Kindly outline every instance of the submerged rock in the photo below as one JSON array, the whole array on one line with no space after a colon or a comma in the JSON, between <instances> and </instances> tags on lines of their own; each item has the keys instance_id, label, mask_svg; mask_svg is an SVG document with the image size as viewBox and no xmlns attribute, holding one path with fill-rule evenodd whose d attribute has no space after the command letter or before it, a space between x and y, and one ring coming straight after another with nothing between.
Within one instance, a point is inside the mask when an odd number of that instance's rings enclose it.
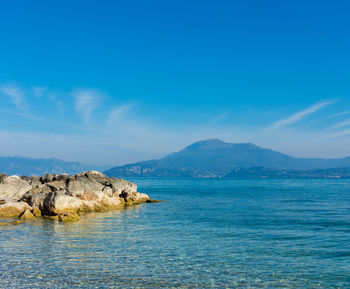
<instances>
[{"instance_id":1,"label":"submerged rock","mask_svg":"<svg viewBox=\"0 0 350 289\"><path fill-rule=\"evenodd\" d=\"M29 177L8 176L0 174L0 217L4 217L33 216L33 218L43 215L48 216L58 216L59 221L72 220L76 220L79 212L102 211L106 211L114 209L121 209L127 205L149 202L150 199L148 195L137 192L137 185L122 179L110 178L103 174L96 171L89 171L72 176L65 174L61 175L47 174L41 177L37 176Z\"/></svg>"},{"instance_id":2,"label":"submerged rock","mask_svg":"<svg viewBox=\"0 0 350 289\"><path fill-rule=\"evenodd\" d=\"M63 212L58 215L58 221L61 222L71 222L78 221L80 218L79 214L70 212Z\"/></svg>"}]
</instances>

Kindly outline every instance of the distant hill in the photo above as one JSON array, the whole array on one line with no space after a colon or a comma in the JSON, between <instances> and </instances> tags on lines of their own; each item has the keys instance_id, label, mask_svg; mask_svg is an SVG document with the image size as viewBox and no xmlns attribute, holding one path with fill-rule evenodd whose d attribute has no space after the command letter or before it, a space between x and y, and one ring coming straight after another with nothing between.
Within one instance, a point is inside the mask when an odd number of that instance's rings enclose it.
<instances>
[{"instance_id":1,"label":"distant hill","mask_svg":"<svg viewBox=\"0 0 350 289\"><path fill-rule=\"evenodd\" d=\"M242 168L263 167L271 169L306 170L311 169L322 169L346 167L350 167L350 157L338 159L317 159L295 158L285 154L268 149L259 147L251 143L241 143L237 144L224 142L218 139L211 139L203 141L197 142L177 152L160 159L140 162L112 168L105 172L108 176L127 177L141 176L150 177L223 177L230 174L234 168Z\"/></svg>"},{"instance_id":2,"label":"distant hill","mask_svg":"<svg viewBox=\"0 0 350 289\"><path fill-rule=\"evenodd\" d=\"M251 168L239 168L233 169L233 171L225 177L235 179L261 179L265 178L272 179L308 179L315 178L324 179L335 178L350 179L350 167L342 168L320 169L299 170L277 169L271 169L260 167L253 167Z\"/></svg>"},{"instance_id":3,"label":"distant hill","mask_svg":"<svg viewBox=\"0 0 350 289\"><path fill-rule=\"evenodd\" d=\"M74 174L89 170L98 169L92 166L84 165L78 162L69 162L61 160L55 158L45 159L37 159L21 157L0 157L0 173L5 173L11 175L15 174L18 175L25 175L29 176L34 175L42 175L45 173L54 173L61 174L63 173Z\"/></svg>"}]
</instances>

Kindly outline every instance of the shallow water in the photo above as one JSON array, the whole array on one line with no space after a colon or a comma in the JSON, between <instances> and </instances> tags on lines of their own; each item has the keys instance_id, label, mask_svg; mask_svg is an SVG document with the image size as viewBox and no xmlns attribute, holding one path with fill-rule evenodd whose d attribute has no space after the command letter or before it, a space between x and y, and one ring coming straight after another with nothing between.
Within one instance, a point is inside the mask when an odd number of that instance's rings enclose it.
<instances>
[{"instance_id":1,"label":"shallow water","mask_svg":"<svg viewBox=\"0 0 350 289\"><path fill-rule=\"evenodd\" d=\"M350 288L350 180L240 180L133 179L139 186L139 191L147 193L153 198L168 201L164 203L145 204L115 212L86 215L76 223L59 223L48 220L36 220L15 226L1 226L0 231L0 288L240 288Z\"/></svg>"}]
</instances>

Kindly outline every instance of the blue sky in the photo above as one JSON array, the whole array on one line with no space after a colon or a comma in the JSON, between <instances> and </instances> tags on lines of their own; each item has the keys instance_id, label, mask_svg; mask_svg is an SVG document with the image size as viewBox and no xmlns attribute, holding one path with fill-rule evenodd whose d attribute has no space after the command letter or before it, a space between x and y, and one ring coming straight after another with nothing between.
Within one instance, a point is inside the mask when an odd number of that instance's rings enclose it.
<instances>
[{"instance_id":1,"label":"blue sky","mask_svg":"<svg viewBox=\"0 0 350 289\"><path fill-rule=\"evenodd\" d=\"M230 142L251 142L296 156L309 157L338 157L350 155L350 46L349 19L350 1L107 1L13 1L0 2L0 140L0 155L18 155L34 157L56 157L67 160L78 160L86 163L112 165L159 157L198 140L217 137Z\"/></svg>"}]
</instances>

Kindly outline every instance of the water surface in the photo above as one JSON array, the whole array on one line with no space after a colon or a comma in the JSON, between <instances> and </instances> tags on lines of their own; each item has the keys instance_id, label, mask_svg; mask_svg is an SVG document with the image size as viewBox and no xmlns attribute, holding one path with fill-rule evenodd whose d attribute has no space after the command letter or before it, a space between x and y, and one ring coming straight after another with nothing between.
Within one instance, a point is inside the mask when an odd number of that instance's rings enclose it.
<instances>
[{"instance_id":1,"label":"water surface","mask_svg":"<svg viewBox=\"0 0 350 289\"><path fill-rule=\"evenodd\" d=\"M59 223L43 219L31 221L20 225L0 228L0 288L297 288L350 288L350 180L247 180L133 179L139 186L139 191L148 193L152 198L166 200L166 203L143 204L120 211L87 215L75 223Z\"/></svg>"}]
</instances>

